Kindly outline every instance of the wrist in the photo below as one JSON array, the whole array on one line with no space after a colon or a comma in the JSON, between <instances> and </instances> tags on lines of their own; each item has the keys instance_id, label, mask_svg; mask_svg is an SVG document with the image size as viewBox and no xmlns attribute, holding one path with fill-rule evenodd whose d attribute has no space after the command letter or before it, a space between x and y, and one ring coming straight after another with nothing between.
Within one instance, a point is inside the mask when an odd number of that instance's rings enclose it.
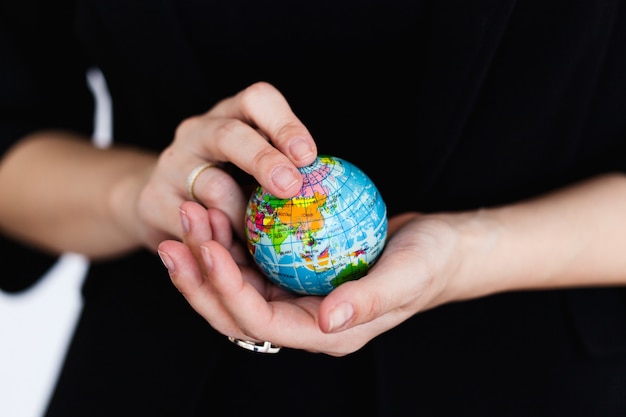
<instances>
[{"instance_id":1,"label":"wrist","mask_svg":"<svg viewBox=\"0 0 626 417\"><path fill-rule=\"evenodd\" d=\"M124 252L138 247L145 244L146 239L144 229L144 222L140 219L138 207L140 196L154 168L155 158L148 154L138 153L133 157L133 164L123 165L109 188L107 204L108 212L119 240L119 251Z\"/></svg>"},{"instance_id":2,"label":"wrist","mask_svg":"<svg viewBox=\"0 0 626 417\"><path fill-rule=\"evenodd\" d=\"M445 272L445 287L437 304L466 300L489 295L501 291L501 283L497 279L498 275L496 271L497 252L502 236L502 227L486 208L477 210L444 215L445 219L454 231L456 244Z\"/></svg>"}]
</instances>

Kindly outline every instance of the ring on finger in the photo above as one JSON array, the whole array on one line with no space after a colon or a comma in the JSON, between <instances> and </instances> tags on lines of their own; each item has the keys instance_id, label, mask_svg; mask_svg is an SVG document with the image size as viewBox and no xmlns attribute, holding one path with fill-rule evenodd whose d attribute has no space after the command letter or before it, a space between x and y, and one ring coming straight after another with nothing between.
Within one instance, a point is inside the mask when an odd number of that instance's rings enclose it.
<instances>
[{"instance_id":1,"label":"ring on finger","mask_svg":"<svg viewBox=\"0 0 626 417\"><path fill-rule=\"evenodd\" d=\"M229 341L243 348L254 352L265 353L277 353L280 351L281 347L275 345L268 341L260 342L248 341L232 337L228 337Z\"/></svg>"},{"instance_id":2,"label":"ring on finger","mask_svg":"<svg viewBox=\"0 0 626 417\"><path fill-rule=\"evenodd\" d=\"M218 167L218 164L210 162L204 162L193 169L190 173L187 178L186 185L187 193L190 198L195 201L199 201L194 192L194 186L197 179L202 172L209 168L214 167Z\"/></svg>"}]
</instances>

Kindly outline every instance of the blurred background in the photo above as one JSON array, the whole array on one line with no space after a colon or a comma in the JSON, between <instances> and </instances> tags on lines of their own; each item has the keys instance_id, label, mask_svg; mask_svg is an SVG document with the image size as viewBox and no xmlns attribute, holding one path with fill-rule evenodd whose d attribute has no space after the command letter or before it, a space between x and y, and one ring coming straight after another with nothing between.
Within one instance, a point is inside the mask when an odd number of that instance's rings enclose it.
<instances>
[{"instance_id":1,"label":"blurred background","mask_svg":"<svg viewBox=\"0 0 626 417\"><path fill-rule=\"evenodd\" d=\"M38 417L42 416L57 377L82 305L80 290L90 262L80 254L68 253L61 256L58 260L41 278L38 282L26 290L18 293L5 293L0 290L0 417ZM96 101L93 139L96 146L103 147L109 146L112 136L112 122L111 103L105 80L99 70L93 69L87 73L87 79Z\"/></svg>"},{"instance_id":2,"label":"blurred background","mask_svg":"<svg viewBox=\"0 0 626 417\"><path fill-rule=\"evenodd\" d=\"M65 254L57 262L35 285L23 292L7 294L0 291L0 417L40 417L43 412L55 381L79 312L81 308L80 289L88 263L82 256L74 254Z\"/></svg>"}]
</instances>

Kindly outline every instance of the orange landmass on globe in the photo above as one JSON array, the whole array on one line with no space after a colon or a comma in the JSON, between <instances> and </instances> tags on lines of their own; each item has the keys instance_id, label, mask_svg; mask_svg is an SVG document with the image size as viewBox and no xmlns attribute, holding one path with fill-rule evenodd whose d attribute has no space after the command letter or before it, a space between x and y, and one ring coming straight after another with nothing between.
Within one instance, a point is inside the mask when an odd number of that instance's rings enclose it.
<instances>
[{"instance_id":1,"label":"orange landmass on globe","mask_svg":"<svg viewBox=\"0 0 626 417\"><path fill-rule=\"evenodd\" d=\"M288 225L296 233L306 235L307 232L314 233L324 228L324 218L319 208L326 203L326 196L321 194L316 193L311 197L298 197L288 200L283 206L276 208L276 216L281 224Z\"/></svg>"},{"instance_id":2,"label":"orange landmass on globe","mask_svg":"<svg viewBox=\"0 0 626 417\"><path fill-rule=\"evenodd\" d=\"M291 235L296 235L305 247L311 247L315 245L314 235L324 228L324 218L320 209L326 204L327 197L315 191L314 196L302 196L285 200L279 199L267 201L266 210L254 210L255 214L254 222L256 226L254 229L264 232L271 240L273 245L278 253L282 243ZM249 243L249 250L254 251L253 247ZM258 236L253 236L252 240L258 240Z\"/></svg>"}]
</instances>

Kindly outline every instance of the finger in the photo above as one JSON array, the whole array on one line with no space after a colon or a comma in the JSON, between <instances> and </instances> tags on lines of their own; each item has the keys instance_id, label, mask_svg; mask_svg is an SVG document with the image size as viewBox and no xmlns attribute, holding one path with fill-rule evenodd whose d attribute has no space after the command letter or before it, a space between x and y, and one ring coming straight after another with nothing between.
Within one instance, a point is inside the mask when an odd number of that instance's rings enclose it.
<instances>
[{"instance_id":1,"label":"finger","mask_svg":"<svg viewBox=\"0 0 626 417\"><path fill-rule=\"evenodd\" d=\"M257 82L242 91L230 99L224 100L215 107L216 116L242 120L251 126L260 130L282 154L286 155L297 167L305 166L313 162L317 153L316 145L309 131L294 113L284 96L271 84L264 82Z\"/></svg>"},{"instance_id":2,"label":"finger","mask_svg":"<svg viewBox=\"0 0 626 417\"><path fill-rule=\"evenodd\" d=\"M432 294L437 292L432 267L428 267L426 262L419 262L424 256L424 247L413 242L415 233L408 231L405 225L419 217L419 213L405 213L390 218L388 227L389 231L385 250L374 266L369 270L368 274L358 280L346 282L335 289L327 296L320 307L319 318L320 329L328 333L339 332L374 322L380 331L385 331L401 322L425 307ZM414 261L409 263L410 258Z\"/></svg>"},{"instance_id":3,"label":"finger","mask_svg":"<svg viewBox=\"0 0 626 417\"><path fill-rule=\"evenodd\" d=\"M216 167L211 167L200 172L191 184L194 198L203 205L208 208L215 208L226 214L230 222L230 226L235 232L241 240L244 236L244 217L248 196L244 196L243 192L232 176L221 169Z\"/></svg>"},{"instance_id":4,"label":"finger","mask_svg":"<svg viewBox=\"0 0 626 417\"><path fill-rule=\"evenodd\" d=\"M215 240L227 249L237 264L242 265L248 263L248 258L241 243L233 241L233 230L228 216L222 210L211 208L206 209L198 203L186 201L180 206L181 218L181 222L185 231L183 241L191 248L197 260L201 260L201 255L199 249L200 245L209 240Z\"/></svg>"},{"instance_id":5,"label":"finger","mask_svg":"<svg viewBox=\"0 0 626 417\"><path fill-rule=\"evenodd\" d=\"M180 218L184 232L183 237L184 247L164 243L159 254L163 258L167 256L170 262L175 264L170 271L170 275L174 284L183 294L192 307L198 311L212 325L236 334L236 324L229 315L228 311L224 309L212 286L210 280L206 278L210 273L204 261L201 248L204 242L214 240L225 246L232 246L232 234L228 217L218 209L206 209L198 203L187 201L180 206ZM169 249L170 254L164 253ZM192 259L187 255L191 253Z\"/></svg>"},{"instance_id":6,"label":"finger","mask_svg":"<svg viewBox=\"0 0 626 417\"><path fill-rule=\"evenodd\" d=\"M177 130L175 141L181 143L200 159L231 162L245 172L251 175L271 193L281 198L293 197L302 187L302 178L297 168L312 163L317 155L315 143L306 128L291 111L284 97L268 84L260 83L250 87L237 95L221 102L204 115L188 119L181 124Z\"/></svg>"},{"instance_id":7,"label":"finger","mask_svg":"<svg viewBox=\"0 0 626 417\"><path fill-rule=\"evenodd\" d=\"M167 267L173 282L192 307L202 315L212 326L225 335L247 340L268 341L281 345L339 356L355 351L377 334L379 325L369 325L336 334L325 334L318 325L317 314L322 298L296 296L278 288L252 268L240 267L222 244L216 240L201 242L203 238L211 237L227 244L229 240L227 236L217 237L225 231L223 225L227 223L225 215L217 210L207 210L194 202L186 202L181 207L189 223L185 237L185 243L161 243L159 253L166 264L175 262L174 266ZM190 245L199 246L193 252L200 255L193 255Z\"/></svg>"},{"instance_id":8,"label":"finger","mask_svg":"<svg viewBox=\"0 0 626 417\"><path fill-rule=\"evenodd\" d=\"M225 330L235 333L237 328L235 323L223 307L208 281L201 271L200 265L188 246L181 242L171 240L167 240L160 243L158 247L158 253L167 269L171 280L174 285L192 307L197 312L213 327L218 330Z\"/></svg>"},{"instance_id":9,"label":"finger","mask_svg":"<svg viewBox=\"0 0 626 417\"><path fill-rule=\"evenodd\" d=\"M187 246L180 242L166 241L159 246L159 253L168 267L172 281L192 307L222 334L240 339L258 341L268 341L281 346L325 353L334 356L343 356L359 349L372 338L380 333L380 328L369 323L337 334L327 334L321 331L317 324L317 313L321 298L294 296L267 283L262 276L253 274L249 269L244 268L246 279L225 248L215 241L204 242L201 251L206 275L201 274L199 267L193 263L194 258ZM265 287L260 283L265 281Z\"/></svg>"},{"instance_id":10,"label":"finger","mask_svg":"<svg viewBox=\"0 0 626 417\"><path fill-rule=\"evenodd\" d=\"M178 268L173 281L183 294L190 305L197 311L218 331L227 336L250 340L263 341L254 332L241 327L241 325L224 304L224 293L215 287L215 277L220 276L221 282L227 280L229 289L236 288L246 288L248 292L254 292L256 301L263 300L263 301L251 306L245 306L251 314L258 314L263 313L257 309L268 306L263 299L250 283L243 279L241 271L225 248L215 241L208 241L199 246L202 266L196 269L187 270L188 266L184 264L181 268L188 273L201 273L202 285L189 284L190 279L185 280ZM249 298L243 298L236 301L240 304L247 304Z\"/></svg>"},{"instance_id":11,"label":"finger","mask_svg":"<svg viewBox=\"0 0 626 417\"><path fill-rule=\"evenodd\" d=\"M412 315L414 311L409 308L409 304L425 291L429 283L427 279L421 280L416 277L427 276L426 272L419 272L415 267L411 268L404 267L383 254L375 266L371 269L367 275L358 280L344 283L331 292L325 299L320 307L319 316L319 323L321 330L327 333L341 332L353 328L367 324L372 324L381 332L386 331Z\"/></svg>"},{"instance_id":12,"label":"finger","mask_svg":"<svg viewBox=\"0 0 626 417\"><path fill-rule=\"evenodd\" d=\"M288 302L280 302L294 297L272 286L262 276L244 279L237 266L230 257L225 256L225 249L215 241L205 243L202 247L202 254L213 288L230 316L236 321L236 327L229 329L219 329L224 333L233 337L259 341L270 341L276 344L279 340L281 344L290 343L291 347L308 348L309 346L298 334L303 333L306 328L318 334L323 336L315 324L311 314L303 314L303 310ZM283 334L289 330L291 339L299 340L302 344L294 346L293 340L285 339Z\"/></svg>"},{"instance_id":13,"label":"finger","mask_svg":"<svg viewBox=\"0 0 626 417\"><path fill-rule=\"evenodd\" d=\"M199 261L201 260L200 245L204 242L213 239L213 234L208 217L207 209L195 202L188 201L181 204L179 210L180 220L183 231L183 241L190 249L195 258L199 264L201 271L204 264Z\"/></svg>"},{"instance_id":14,"label":"finger","mask_svg":"<svg viewBox=\"0 0 626 417\"><path fill-rule=\"evenodd\" d=\"M207 210L208 218L213 235L213 239L229 250L233 245L233 237L231 225L228 216L222 211L218 209L210 208ZM243 220L240 221L241 225L243 225Z\"/></svg>"},{"instance_id":15,"label":"finger","mask_svg":"<svg viewBox=\"0 0 626 417\"><path fill-rule=\"evenodd\" d=\"M237 264L241 266L248 265L250 262L249 252L245 240L245 236L242 236L240 241L233 239L233 232L227 216L220 210L209 208L208 211L209 222L213 233L213 239L227 249Z\"/></svg>"},{"instance_id":16,"label":"finger","mask_svg":"<svg viewBox=\"0 0 626 417\"><path fill-rule=\"evenodd\" d=\"M236 270L230 259L223 256L224 248L214 242L205 242L203 253L205 262L211 265L209 278L215 291L225 308L236 323L235 334L228 334L236 338L259 341L269 341L280 346L302 349L314 352L322 352L335 356L341 356L356 351L374 336L366 326L360 329L351 329L339 334L329 334L322 332L317 323L317 313L322 298L311 296L296 296L268 283L264 278L256 276L256 279L245 278L241 275L236 275ZM265 286L261 288L259 278L265 282Z\"/></svg>"}]
</instances>

